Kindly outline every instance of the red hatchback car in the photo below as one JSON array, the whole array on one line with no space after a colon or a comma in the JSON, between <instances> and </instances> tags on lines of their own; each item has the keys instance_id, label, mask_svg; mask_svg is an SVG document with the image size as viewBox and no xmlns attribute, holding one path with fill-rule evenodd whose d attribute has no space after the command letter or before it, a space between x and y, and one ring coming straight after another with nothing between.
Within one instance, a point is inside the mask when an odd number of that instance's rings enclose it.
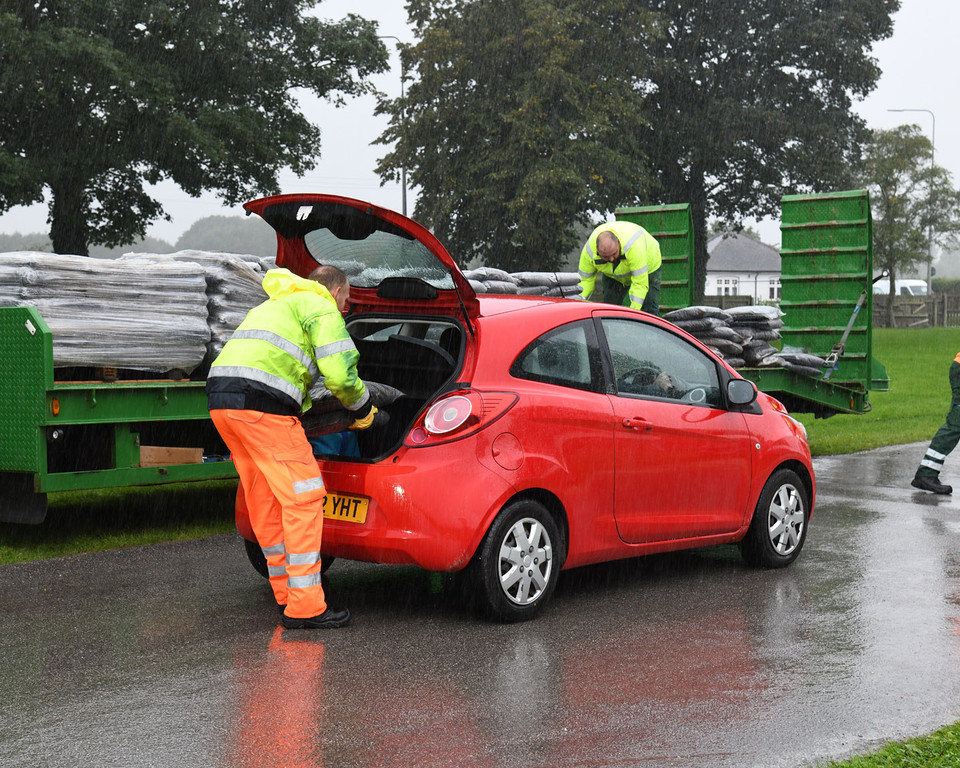
<instances>
[{"instance_id":1,"label":"red hatchback car","mask_svg":"<svg viewBox=\"0 0 960 768\"><path fill-rule=\"evenodd\" d=\"M352 451L321 454L317 459L328 489L322 549L327 562L338 557L378 563L415 564L436 572L466 571L473 592L488 616L504 621L532 619L550 598L562 569L656 552L737 543L747 564L770 568L788 566L801 552L815 498L815 478L804 428L777 401L761 392L690 335L658 317L618 306L567 299L477 294L438 240L415 221L365 202L331 195L305 194L267 197L245 204L277 230L277 264L305 276L319 263L337 265L350 277L351 295L346 324L360 354L360 376L393 392L387 426L358 433ZM240 490L236 520L251 559L263 572L263 559L248 520Z\"/></svg>"}]
</instances>

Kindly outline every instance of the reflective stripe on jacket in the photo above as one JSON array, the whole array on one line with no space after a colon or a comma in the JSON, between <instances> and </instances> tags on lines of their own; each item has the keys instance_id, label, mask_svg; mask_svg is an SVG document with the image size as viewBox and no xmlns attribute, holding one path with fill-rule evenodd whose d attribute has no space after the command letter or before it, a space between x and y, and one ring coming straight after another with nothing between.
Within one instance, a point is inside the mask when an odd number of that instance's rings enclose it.
<instances>
[{"instance_id":1,"label":"reflective stripe on jacket","mask_svg":"<svg viewBox=\"0 0 960 768\"><path fill-rule=\"evenodd\" d=\"M625 221L616 221L603 224L594 229L581 251L578 268L581 293L579 298L588 299L593 295L597 274L602 273L616 280L628 288L630 307L640 309L649 289L649 274L661 267L661 256L659 244L654 237L637 224ZM621 257L613 262L606 262L597 255L597 238L603 231L611 231L616 235L621 245Z\"/></svg>"},{"instance_id":2,"label":"reflective stripe on jacket","mask_svg":"<svg viewBox=\"0 0 960 768\"><path fill-rule=\"evenodd\" d=\"M359 355L347 331L336 302L325 287L316 281L300 278L284 268L267 271L262 285L270 299L250 310L212 365L207 378L211 407L232 407L225 404L214 405L217 396L232 393L271 397L297 412L305 412L312 405L308 390L319 379L352 412L361 408L368 402L368 392L356 369Z\"/></svg>"}]
</instances>

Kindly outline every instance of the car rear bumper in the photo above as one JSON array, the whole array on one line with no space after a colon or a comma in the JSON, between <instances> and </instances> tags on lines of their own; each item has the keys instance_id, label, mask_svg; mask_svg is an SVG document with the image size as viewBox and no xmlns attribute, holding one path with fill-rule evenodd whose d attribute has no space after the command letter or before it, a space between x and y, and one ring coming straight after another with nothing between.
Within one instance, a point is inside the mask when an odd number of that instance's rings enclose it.
<instances>
[{"instance_id":1,"label":"car rear bumper","mask_svg":"<svg viewBox=\"0 0 960 768\"><path fill-rule=\"evenodd\" d=\"M457 571L467 565L493 518L513 492L509 481L477 461L474 441L466 440L432 448L403 449L398 453L374 464L328 460L319 462L328 493L368 499L366 518L362 524L329 518L324 521L322 552L328 555L370 562L398 564L414 564L431 571Z\"/></svg>"}]
</instances>

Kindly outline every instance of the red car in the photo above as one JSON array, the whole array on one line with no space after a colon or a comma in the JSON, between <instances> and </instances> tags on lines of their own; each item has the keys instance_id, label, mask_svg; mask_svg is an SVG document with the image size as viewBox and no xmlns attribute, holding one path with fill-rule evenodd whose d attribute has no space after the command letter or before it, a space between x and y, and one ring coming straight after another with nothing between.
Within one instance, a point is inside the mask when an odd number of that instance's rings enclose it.
<instances>
[{"instance_id":1,"label":"red car","mask_svg":"<svg viewBox=\"0 0 960 768\"><path fill-rule=\"evenodd\" d=\"M436 572L466 571L480 604L491 617L509 622L533 618L550 598L562 569L657 552L736 543L749 565L772 568L789 565L802 549L815 496L815 480L805 430L777 401L763 393L686 332L657 317L619 306L557 298L477 294L434 235L408 218L361 201L329 194L271 196L245 204L277 230L277 264L305 276L319 263L337 265L350 276L351 294L346 323L360 353L360 377L394 390L387 426L357 433L352 455L326 453L317 457L328 490L323 539L325 561L338 557L378 563L411 564ZM251 559L263 571L262 557L247 519L241 489L236 520Z\"/></svg>"}]
</instances>

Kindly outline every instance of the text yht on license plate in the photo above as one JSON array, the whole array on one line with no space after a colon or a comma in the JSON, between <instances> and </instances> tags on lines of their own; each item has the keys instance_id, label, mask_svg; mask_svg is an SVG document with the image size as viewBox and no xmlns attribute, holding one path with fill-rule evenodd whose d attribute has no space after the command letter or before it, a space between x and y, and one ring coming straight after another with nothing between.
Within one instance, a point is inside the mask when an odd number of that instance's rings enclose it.
<instances>
[{"instance_id":1,"label":"text yht on license plate","mask_svg":"<svg viewBox=\"0 0 960 768\"><path fill-rule=\"evenodd\" d=\"M325 518L364 524L366 518L369 500L364 498L341 495L328 492L325 498L323 513Z\"/></svg>"}]
</instances>

